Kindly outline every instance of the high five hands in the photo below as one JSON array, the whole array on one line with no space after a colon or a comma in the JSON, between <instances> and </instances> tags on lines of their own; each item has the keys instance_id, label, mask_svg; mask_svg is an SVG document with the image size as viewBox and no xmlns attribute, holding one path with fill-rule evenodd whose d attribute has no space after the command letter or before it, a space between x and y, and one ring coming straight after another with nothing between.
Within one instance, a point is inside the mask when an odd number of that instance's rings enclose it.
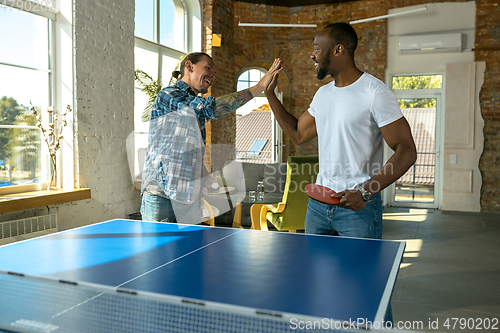
<instances>
[{"instance_id":1,"label":"high five hands","mask_svg":"<svg viewBox=\"0 0 500 333\"><path fill-rule=\"evenodd\" d=\"M275 86L276 87L277 78L282 69L281 64L281 59L277 58L276 58L266 74L261 79L258 84L262 89L262 91L265 91L269 89L270 84L274 84L273 90Z\"/></svg>"}]
</instances>

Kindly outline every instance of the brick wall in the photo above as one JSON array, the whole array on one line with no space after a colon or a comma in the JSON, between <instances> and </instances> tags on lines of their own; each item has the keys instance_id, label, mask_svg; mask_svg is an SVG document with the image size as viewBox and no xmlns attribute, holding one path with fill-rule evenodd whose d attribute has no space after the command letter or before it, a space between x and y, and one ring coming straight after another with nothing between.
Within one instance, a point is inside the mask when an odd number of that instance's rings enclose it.
<instances>
[{"instance_id":1,"label":"brick wall","mask_svg":"<svg viewBox=\"0 0 500 333\"><path fill-rule=\"evenodd\" d=\"M228 21L234 16L234 26L227 26L227 31L216 31L233 38L227 52L221 53L216 61L231 63L234 72L228 74L235 76L255 60L271 62L276 56L282 58L284 71L290 82L290 98L288 110L297 117L306 111L313 95L320 86L329 82L329 78L318 82L309 56L312 51L312 42L316 33L328 23L353 20L387 14L387 10L397 8L428 3L422 0L389 0L387 1L359 1L300 7L288 7L270 6L236 1L233 3L222 1L228 6L222 11L210 13L214 19L220 14ZM483 177L483 186L481 198L482 210L486 212L500 212L500 137L499 130L500 116L498 102L500 97L499 54L500 34L498 1L493 0L477 0L476 33L476 61L486 61L485 83L480 96L482 110L485 121L485 145L480 167ZM356 63L361 70L368 72L384 81L386 60L387 38L387 20L378 20L361 24L357 24L355 28L359 37L359 44L356 53ZM238 27L238 21L245 22L274 23L317 23L319 28L280 28ZM285 150L284 158L290 155L309 155L318 153L316 140L301 146L296 146L284 136ZM235 124L232 120L222 123L212 123L212 135L217 131L217 137L225 137L226 142L231 142ZM222 81L224 86L214 85L218 92L235 90L235 80ZM218 0L205 0L204 4L220 1Z\"/></svg>"},{"instance_id":2,"label":"brick wall","mask_svg":"<svg viewBox=\"0 0 500 333\"><path fill-rule=\"evenodd\" d=\"M233 0L208 0L204 2L203 15L203 21L208 41L204 46L204 50L213 57L217 71L217 77L210 90L210 94L215 97L226 95L235 91L237 78L233 69L235 68L234 47L234 30L232 24L234 16ZM232 112L223 116L219 119L210 121L207 127L207 146L213 148L209 157L212 168L219 168L223 166L225 160L235 158L235 150L229 148L236 146L236 114ZM212 47L210 42L212 33L222 34L224 39L224 43L222 47ZM222 146L230 149L221 150Z\"/></svg>"},{"instance_id":3,"label":"brick wall","mask_svg":"<svg viewBox=\"0 0 500 333\"><path fill-rule=\"evenodd\" d=\"M475 61L486 61L486 67L484 83L480 93L480 102L482 114L485 120L484 131L484 149L483 154L480 160L480 170L482 174L483 184L481 194L481 210L487 212L500 212L500 23L500 8L498 1L488 0L478 0L476 12Z\"/></svg>"},{"instance_id":4,"label":"brick wall","mask_svg":"<svg viewBox=\"0 0 500 333\"><path fill-rule=\"evenodd\" d=\"M287 105L289 111L297 117L307 110L312 96L321 85L328 83L332 79L317 80L309 57L312 50L312 42L318 30L328 23L361 17L365 17L361 11L358 16L350 14L358 9L359 4L336 4L288 8L279 6L271 6L235 1L234 5L234 25L227 30L230 37L234 36L234 43L227 50L234 49L234 53L221 53L224 57L218 58L216 53L212 54L220 68L219 62L229 62L228 58L235 58L234 66L228 68L234 68L234 80L231 87L225 91L230 92L236 85L236 74L240 73L255 60L267 60L269 66L274 58L279 57L283 60L284 75L289 77L291 89L285 92L285 96L292 96ZM385 62L386 25L372 26L367 24L366 29L361 31L358 51L356 60L359 67L382 79L384 74ZM317 139L300 146L296 146L284 135L285 152L284 159L290 155L309 155L317 153ZM305 23L318 22L318 28L280 28L238 27L239 21L244 22L275 23ZM234 124L231 118L221 126L213 124L218 129L212 132L219 136L228 135L224 142L232 144L231 136ZM378 1L366 2L368 10L372 12ZM219 77L212 91L214 96L218 96L215 92L216 86L220 92ZM225 15L226 23L230 16ZM379 7L380 15L384 13ZM226 35L224 31L217 32ZM206 5L212 1L205 1Z\"/></svg>"}]
</instances>

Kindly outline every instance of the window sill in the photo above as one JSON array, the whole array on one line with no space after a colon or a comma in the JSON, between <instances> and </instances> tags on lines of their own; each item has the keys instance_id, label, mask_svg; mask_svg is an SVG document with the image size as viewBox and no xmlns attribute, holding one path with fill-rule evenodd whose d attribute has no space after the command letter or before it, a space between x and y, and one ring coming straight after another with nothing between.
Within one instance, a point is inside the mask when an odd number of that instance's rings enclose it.
<instances>
[{"instance_id":1,"label":"window sill","mask_svg":"<svg viewBox=\"0 0 500 333\"><path fill-rule=\"evenodd\" d=\"M91 199L91 190L88 188L78 188L70 190L42 190L9 194L0 196L0 214L5 213L41 207L58 204L87 199Z\"/></svg>"}]
</instances>

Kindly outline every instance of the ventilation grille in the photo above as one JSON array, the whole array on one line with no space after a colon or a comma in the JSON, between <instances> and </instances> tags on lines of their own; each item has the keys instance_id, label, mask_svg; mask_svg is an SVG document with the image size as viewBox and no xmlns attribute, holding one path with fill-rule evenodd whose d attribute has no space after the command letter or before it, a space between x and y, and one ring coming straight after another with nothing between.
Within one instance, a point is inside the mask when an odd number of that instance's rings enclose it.
<instances>
[{"instance_id":1,"label":"ventilation grille","mask_svg":"<svg viewBox=\"0 0 500 333\"><path fill-rule=\"evenodd\" d=\"M16 220L4 222L0 222L0 240L36 233L42 231L57 231L57 216L58 215L54 214L47 215L35 217Z\"/></svg>"}]
</instances>

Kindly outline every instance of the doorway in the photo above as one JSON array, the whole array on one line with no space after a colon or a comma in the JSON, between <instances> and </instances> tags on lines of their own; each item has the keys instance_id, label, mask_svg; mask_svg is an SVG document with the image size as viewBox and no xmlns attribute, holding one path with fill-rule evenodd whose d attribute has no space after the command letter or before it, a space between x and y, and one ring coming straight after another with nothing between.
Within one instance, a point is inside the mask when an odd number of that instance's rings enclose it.
<instances>
[{"instance_id":1,"label":"doorway","mask_svg":"<svg viewBox=\"0 0 500 333\"><path fill-rule=\"evenodd\" d=\"M439 74L417 75L391 76L391 87L397 97L402 112L410 126L417 150L417 159L415 163L407 172L388 188L386 198L389 206L398 207L423 208L440 208L441 204L442 173L441 156L442 146L442 109L441 97L443 85L443 75ZM393 152L390 148L386 147L387 160Z\"/></svg>"}]
</instances>

